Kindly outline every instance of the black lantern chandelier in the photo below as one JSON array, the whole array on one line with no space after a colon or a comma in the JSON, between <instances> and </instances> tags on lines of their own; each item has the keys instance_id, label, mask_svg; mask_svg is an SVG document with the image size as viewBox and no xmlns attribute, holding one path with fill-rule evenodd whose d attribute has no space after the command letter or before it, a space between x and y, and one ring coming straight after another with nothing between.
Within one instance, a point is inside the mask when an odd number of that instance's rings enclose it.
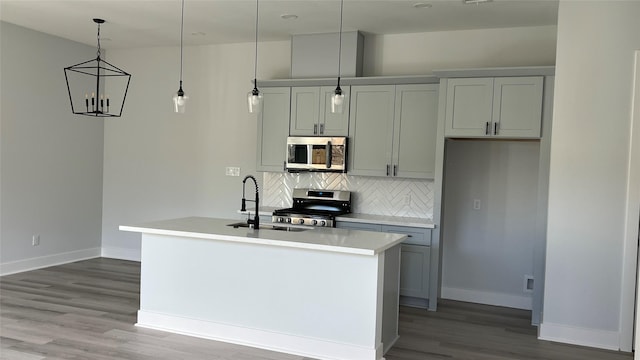
<instances>
[{"instance_id":1,"label":"black lantern chandelier","mask_svg":"<svg viewBox=\"0 0 640 360\"><path fill-rule=\"evenodd\" d=\"M92 20L98 25L97 38L97 58L64 68L69 97L73 114L100 117L121 117L130 81L131 75L101 58L100 35L100 25L104 23L103 19L96 18Z\"/></svg>"}]
</instances>

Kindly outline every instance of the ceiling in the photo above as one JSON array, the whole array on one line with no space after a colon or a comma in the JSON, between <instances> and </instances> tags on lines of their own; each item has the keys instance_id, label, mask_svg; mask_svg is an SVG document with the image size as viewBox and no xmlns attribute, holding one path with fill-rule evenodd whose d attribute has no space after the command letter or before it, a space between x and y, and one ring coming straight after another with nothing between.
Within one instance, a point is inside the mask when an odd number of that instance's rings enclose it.
<instances>
[{"instance_id":1,"label":"ceiling","mask_svg":"<svg viewBox=\"0 0 640 360\"><path fill-rule=\"evenodd\" d=\"M177 46L180 40L180 0L0 0L0 20L90 45L96 45L97 26L93 23L92 18L101 18L107 21L101 27L101 46L106 49L166 46ZM366 34L389 34L548 25L557 25L558 0L496 0L480 4L465 4L460 0L344 0L344 31L360 30ZM256 1L252 0L185 0L184 45L198 45L247 42L254 42ZM259 0L259 41L289 40L291 35L304 34L338 32L340 23L340 0ZM281 18L285 14L296 14L297 18L288 20Z\"/></svg>"}]
</instances>

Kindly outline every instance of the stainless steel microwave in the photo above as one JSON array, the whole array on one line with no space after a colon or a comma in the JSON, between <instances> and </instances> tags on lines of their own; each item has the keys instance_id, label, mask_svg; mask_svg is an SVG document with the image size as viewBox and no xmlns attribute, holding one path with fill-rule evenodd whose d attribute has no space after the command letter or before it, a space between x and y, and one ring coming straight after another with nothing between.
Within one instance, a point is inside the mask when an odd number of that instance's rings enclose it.
<instances>
[{"instance_id":1,"label":"stainless steel microwave","mask_svg":"<svg viewBox=\"0 0 640 360\"><path fill-rule=\"evenodd\" d=\"M346 172L347 137L287 137L286 169L290 172L313 171L336 172Z\"/></svg>"}]
</instances>

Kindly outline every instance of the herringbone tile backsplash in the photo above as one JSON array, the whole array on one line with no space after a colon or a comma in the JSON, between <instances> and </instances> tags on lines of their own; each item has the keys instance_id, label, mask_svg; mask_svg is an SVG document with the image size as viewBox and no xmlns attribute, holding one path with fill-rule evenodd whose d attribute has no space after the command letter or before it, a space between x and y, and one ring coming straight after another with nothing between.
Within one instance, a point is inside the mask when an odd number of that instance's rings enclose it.
<instances>
[{"instance_id":1,"label":"herringbone tile backsplash","mask_svg":"<svg viewBox=\"0 0 640 360\"><path fill-rule=\"evenodd\" d=\"M433 180L423 180L353 176L340 173L274 173L264 172L263 177L263 205L282 208L291 206L292 192L293 188L307 188L337 190L348 190L352 192L352 212L378 215L433 218Z\"/></svg>"}]
</instances>

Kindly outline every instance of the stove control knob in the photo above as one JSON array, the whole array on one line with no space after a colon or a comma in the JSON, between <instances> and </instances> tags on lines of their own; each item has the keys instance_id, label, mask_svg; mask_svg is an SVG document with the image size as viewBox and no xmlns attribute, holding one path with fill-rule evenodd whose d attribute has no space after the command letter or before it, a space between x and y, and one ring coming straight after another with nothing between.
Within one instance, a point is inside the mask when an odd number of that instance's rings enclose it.
<instances>
[{"instance_id":1,"label":"stove control knob","mask_svg":"<svg viewBox=\"0 0 640 360\"><path fill-rule=\"evenodd\" d=\"M304 219L300 219L299 221L299 225L300 223L301 225L305 223Z\"/></svg>"},{"instance_id":2,"label":"stove control knob","mask_svg":"<svg viewBox=\"0 0 640 360\"><path fill-rule=\"evenodd\" d=\"M325 220L321 220L320 222L320 226L326 226L326 221Z\"/></svg>"},{"instance_id":3,"label":"stove control knob","mask_svg":"<svg viewBox=\"0 0 640 360\"><path fill-rule=\"evenodd\" d=\"M291 221L291 218L287 218L286 221L287 223L291 223L292 219Z\"/></svg>"},{"instance_id":4,"label":"stove control knob","mask_svg":"<svg viewBox=\"0 0 640 360\"><path fill-rule=\"evenodd\" d=\"M314 225L314 226L318 224L318 221L316 220L312 220L312 225Z\"/></svg>"},{"instance_id":5,"label":"stove control knob","mask_svg":"<svg viewBox=\"0 0 640 360\"><path fill-rule=\"evenodd\" d=\"M285 219L283 217L279 217L277 220L277 222L281 222L279 223L285 222Z\"/></svg>"}]
</instances>

